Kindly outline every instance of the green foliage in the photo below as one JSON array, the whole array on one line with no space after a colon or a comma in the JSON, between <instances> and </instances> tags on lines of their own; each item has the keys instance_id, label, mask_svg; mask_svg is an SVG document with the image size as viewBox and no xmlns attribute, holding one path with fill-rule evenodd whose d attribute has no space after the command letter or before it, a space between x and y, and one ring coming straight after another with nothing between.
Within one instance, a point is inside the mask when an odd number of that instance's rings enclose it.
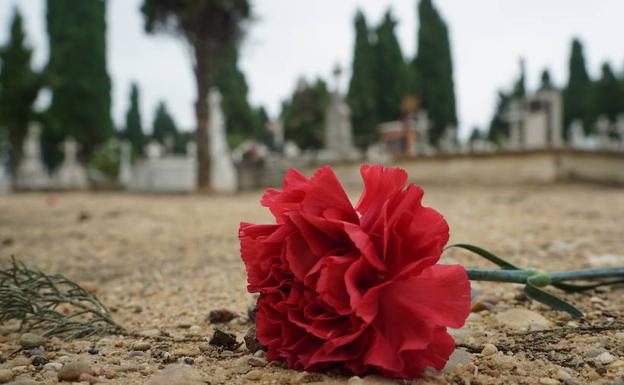
<instances>
[{"instance_id":1,"label":"green foliage","mask_svg":"<svg viewBox=\"0 0 624 385\"><path fill-rule=\"evenodd\" d=\"M401 103L407 91L407 67L398 41L395 32L396 21L392 15L389 9L385 15L383 20L380 25L376 28L376 43L374 44L375 62L375 84L374 88L376 92L377 118L381 121L388 121L399 120L401 113Z\"/></svg>"},{"instance_id":2,"label":"green foliage","mask_svg":"<svg viewBox=\"0 0 624 385\"><path fill-rule=\"evenodd\" d=\"M84 157L88 158L99 144L103 143L112 135L113 127L110 113L111 105L111 83L106 66L106 2L102 0L47 0L47 26L50 48L50 57L46 71L47 79L52 95L52 101L46 117L46 125L44 131L44 156L48 164L52 166L58 163L62 157L59 151L59 143L68 135L80 142Z\"/></svg>"},{"instance_id":3,"label":"green foliage","mask_svg":"<svg viewBox=\"0 0 624 385\"><path fill-rule=\"evenodd\" d=\"M522 58L519 63L520 74L514 83L511 91L505 91L499 90L496 107L488 129L487 138L491 142L496 144L500 147L508 140L510 133L510 127L505 115L510 105L510 102L515 98L522 98L526 96L526 90L525 81L526 77L524 60Z\"/></svg>"},{"instance_id":4,"label":"green foliage","mask_svg":"<svg viewBox=\"0 0 624 385\"><path fill-rule=\"evenodd\" d=\"M377 115L377 106L375 84L376 67L375 53L370 34L364 14L358 10L354 22L356 35L352 67L352 74L346 99L351 109L351 115L352 119L354 140L357 145L363 147L373 142L376 138L376 127L379 121Z\"/></svg>"},{"instance_id":5,"label":"green foliage","mask_svg":"<svg viewBox=\"0 0 624 385\"><path fill-rule=\"evenodd\" d=\"M238 67L238 51L236 46L232 44L225 49L216 73L215 83L222 95L222 106L225 117L227 130L228 139L233 146L235 146L244 140L250 138L257 138L259 129L256 124L254 112L248 101L248 87L245 76Z\"/></svg>"},{"instance_id":6,"label":"green foliage","mask_svg":"<svg viewBox=\"0 0 624 385\"><path fill-rule=\"evenodd\" d=\"M573 120L578 119L583 121L585 129L589 130L593 123L591 99L592 91L592 82L587 71L582 44L578 39L574 39L572 43L571 52L569 62L569 75L567 84L563 92L564 114L564 135L567 139L569 135L569 126Z\"/></svg>"},{"instance_id":7,"label":"green foliage","mask_svg":"<svg viewBox=\"0 0 624 385\"><path fill-rule=\"evenodd\" d=\"M125 129L122 133L121 138L128 140L131 144L135 154L143 154L143 149L146 143L146 137L143 131L139 105L139 91L137 83L133 83L131 87L130 100L130 106L126 114L126 124Z\"/></svg>"},{"instance_id":8,"label":"green foliage","mask_svg":"<svg viewBox=\"0 0 624 385\"><path fill-rule=\"evenodd\" d=\"M29 267L12 258L10 266L0 271L0 324L14 319L20 322L20 330L29 331L34 329L43 331L43 336L61 335L68 339L75 338L82 338L111 333L120 333L124 330L112 319L110 311L97 297L62 275L50 275Z\"/></svg>"},{"instance_id":9,"label":"green foliage","mask_svg":"<svg viewBox=\"0 0 624 385\"><path fill-rule=\"evenodd\" d=\"M111 139L96 149L88 165L88 168L98 172L113 179L117 178L120 165L120 154L121 150L119 142L115 139Z\"/></svg>"},{"instance_id":10,"label":"green foliage","mask_svg":"<svg viewBox=\"0 0 624 385\"><path fill-rule=\"evenodd\" d=\"M184 146L180 143L177 126L168 111L165 102L160 102L156 111L153 123L152 138L164 145L168 144L173 145L173 151L178 153L185 151ZM171 143L167 143L167 141L172 141Z\"/></svg>"},{"instance_id":11,"label":"green foliage","mask_svg":"<svg viewBox=\"0 0 624 385\"><path fill-rule=\"evenodd\" d=\"M14 176L22 154L22 144L30 122L34 118L33 105L41 85L41 77L31 69L32 50L25 43L26 38L23 25L23 18L16 8L10 28L10 37L4 46L0 47L0 127L0 135L10 144L10 168Z\"/></svg>"},{"instance_id":12,"label":"green foliage","mask_svg":"<svg viewBox=\"0 0 624 385\"><path fill-rule=\"evenodd\" d=\"M451 51L447 26L439 13L430 0L421 0L418 9L419 18L418 45L418 52L412 66L412 71L416 73L411 77L418 79L417 89L412 91L421 96L421 106L427 110L434 126L430 134L431 143L436 144L449 124L457 125L456 108Z\"/></svg>"},{"instance_id":13,"label":"green foliage","mask_svg":"<svg viewBox=\"0 0 624 385\"><path fill-rule=\"evenodd\" d=\"M608 63L604 63L602 66L602 74L600 79L595 83L594 88L593 111L595 116L606 115L611 121L615 121L618 114L624 112L624 91L621 87L619 82Z\"/></svg>"},{"instance_id":14,"label":"green foliage","mask_svg":"<svg viewBox=\"0 0 624 385\"><path fill-rule=\"evenodd\" d=\"M326 83L322 80L318 79L312 86L307 85L304 81L300 81L300 85L294 93L291 99L282 104L282 117L284 124L285 136L294 141L301 149L317 149L323 147L323 134L325 119L325 114L329 101L329 94Z\"/></svg>"}]
</instances>

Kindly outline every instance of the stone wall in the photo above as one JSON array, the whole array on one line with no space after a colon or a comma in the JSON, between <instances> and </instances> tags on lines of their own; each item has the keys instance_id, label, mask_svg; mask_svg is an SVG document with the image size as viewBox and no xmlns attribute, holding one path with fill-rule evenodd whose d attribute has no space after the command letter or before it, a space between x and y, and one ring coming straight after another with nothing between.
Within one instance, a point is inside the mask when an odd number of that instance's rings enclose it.
<instances>
[{"instance_id":1,"label":"stone wall","mask_svg":"<svg viewBox=\"0 0 624 385\"><path fill-rule=\"evenodd\" d=\"M392 161L389 165L402 167L408 171L411 181L419 183L465 183L494 184L552 183L558 181L584 181L624 185L624 154L603 152L589 152L569 150L542 150L538 151L483 154L469 154L461 155L402 158ZM342 163L333 166L340 179L347 185L357 185L361 183L359 173L359 163ZM311 175L313 169L308 169L305 175Z\"/></svg>"}]
</instances>

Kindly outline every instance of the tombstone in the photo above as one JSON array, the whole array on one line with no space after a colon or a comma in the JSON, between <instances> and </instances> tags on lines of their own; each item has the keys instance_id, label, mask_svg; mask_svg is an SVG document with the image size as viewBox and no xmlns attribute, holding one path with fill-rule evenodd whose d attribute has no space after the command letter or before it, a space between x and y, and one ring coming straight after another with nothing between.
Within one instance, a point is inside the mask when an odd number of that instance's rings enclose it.
<instances>
[{"instance_id":1,"label":"tombstone","mask_svg":"<svg viewBox=\"0 0 624 385\"><path fill-rule=\"evenodd\" d=\"M153 140L150 140L146 147L146 156L147 158L152 160L161 158L163 155L163 147L158 141L151 139Z\"/></svg>"},{"instance_id":2,"label":"tombstone","mask_svg":"<svg viewBox=\"0 0 624 385\"><path fill-rule=\"evenodd\" d=\"M431 127L431 123L426 110L421 110L416 114L415 125L416 136L415 145L415 154L421 156L429 155L431 151L429 144L429 131ZM409 148L408 150L408 155L412 155Z\"/></svg>"},{"instance_id":3,"label":"tombstone","mask_svg":"<svg viewBox=\"0 0 624 385\"><path fill-rule=\"evenodd\" d=\"M127 141L123 141L120 145L120 159L118 177L118 184L124 187L129 187L132 181L132 148L131 143Z\"/></svg>"},{"instance_id":4,"label":"tombstone","mask_svg":"<svg viewBox=\"0 0 624 385\"><path fill-rule=\"evenodd\" d=\"M610 137L610 133L611 123L606 115L600 115L597 119L596 124L596 128L599 139L600 150L609 150L611 142Z\"/></svg>"},{"instance_id":5,"label":"tombstone","mask_svg":"<svg viewBox=\"0 0 624 385\"><path fill-rule=\"evenodd\" d=\"M446 127L446 128L440 140L439 147L442 153L447 154L454 154L457 150L457 130L454 126L450 125Z\"/></svg>"},{"instance_id":6,"label":"tombstone","mask_svg":"<svg viewBox=\"0 0 624 385\"><path fill-rule=\"evenodd\" d=\"M78 143L72 138L67 138L63 143L63 148L64 158L62 163L55 176L57 187L61 189L85 189L88 185L87 173L84 166L80 164L77 157L78 153Z\"/></svg>"},{"instance_id":7,"label":"tombstone","mask_svg":"<svg viewBox=\"0 0 624 385\"><path fill-rule=\"evenodd\" d=\"M339 90L340 76L342 71L337 65L334 71L335 83L335 89L332 93L330 102L325 112L324 145L324 151L318 156L332 160L355 160L360 158L360 154L353 144L353 138L351 120L351 111Z\"/></svg>"},{"instance_id":8,"label":"tombstone","mask_svg":"<svg viewBox=\"0 0 624 385\"><path fill-rule=\"evenodd\" d=\"M301 154L301 150L294 141L287 141L284 145L283 154L286 159L297 159Z\"/></svg>"},{"instance_id":9,"label":"tombstone","mask_svg":"<svg viewBox=\"0 0 624 385\"><path fill-rule=\"evenodd\" d=\"M23 143L23 149L22 158L17 170L16 187L19 189L32 190L50 188L50 179L41 160L40 137L41 129L38 123L33 123L29 126L28 131Z\"/></svg>"},{"instance_id":10,"label":"tombstone","mask_svg":"<svg viewBox=\"0 0 624 385\"><path fill-rule=\"evenodd\" d=\"M619 138L619 146L618 146L620 151L624 151L624 114L620 114L617 116L616 125L616 131Z\"/></svg>"},{"instance_id":11,"label":"tombstone","mask_svg":"<svg viewBox=\"0 0 624 385\"><path fill-rule=\"evenodd\" d=\"M0 161L0 193L5 193L9 191L10 187L10 182L8 174L6 171L4 164Z\"/></svg>"},{"instance_id":12,"label":"tombstone","mask_svg":"<svg viewBox=\"0 0 624 385\"><path fill-rule=\"evenodd\" d=\"M280 151L284 145L284 132L283 121L280 119L276 119L268 122L268 126L267 127L268 131L272 134L273 140L273 144L274 148Z\"/></svg>"},{"instance_id":13,"label":"tombstone","mask_svg":"<svg viewBox=\"0 0 624 385\"><path fill-rule=\"evenodd\" d=\"M507 149L512 151L516 150L520 150L523 148L525 135L523 122L525 115L522 107L522 103L520 99L513 99L510 103L509 108L505 114L505 118L510 125L510 135L507 144Z\"/></svg>"},{"instance_id":14,"label":"tombstone","mask_svg":"<svg viewBox=\"0 0 624 385\"><path fill-rule=\"evenodd\" d=\"M584 148L586 144L586 139L585 135L582 121L580 119L576 119L571 122L569 129L569 144L571 148L580 149Z\"/></svg>"},{"instance_id":15,"label":"tombstone","mask_svg":"<svg viewBox=\"0 0 624 385\"><path fill-rule=\"evenodd\" d=\"M216 192L236 192L238 187L236 170L232 161L229 148L227 142L226 134L225 119L221 107L221 94L216 88L212 88L209 94L209 115L210 119L209 126L211 169L210 173L212 190Z\"/></svg>"}]
</instances>

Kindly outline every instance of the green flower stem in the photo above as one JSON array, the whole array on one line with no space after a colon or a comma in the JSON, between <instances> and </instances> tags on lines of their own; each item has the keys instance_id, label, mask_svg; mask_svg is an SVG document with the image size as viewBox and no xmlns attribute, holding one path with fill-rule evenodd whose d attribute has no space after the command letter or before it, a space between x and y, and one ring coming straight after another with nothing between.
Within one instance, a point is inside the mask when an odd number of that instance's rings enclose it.
<instances>
[{"instance_id":1,"label":"green flower stem","mask_svg":"<svg viewBox=\"0 0 624 385\"><path fill-rule=\"evenodd\" d=\"M480 281L485 281L504 282L524 284L527 283L527 279L540 273L535 270L497 270L475 269L466 269L469 280ZM624 268L614 268L610 269L591 269L566 272L556 272L546 273L550 279L550 282L555 283L567 281L582 280L590 280L608 278L624 278Z\"/></svg>"}]
</instances>

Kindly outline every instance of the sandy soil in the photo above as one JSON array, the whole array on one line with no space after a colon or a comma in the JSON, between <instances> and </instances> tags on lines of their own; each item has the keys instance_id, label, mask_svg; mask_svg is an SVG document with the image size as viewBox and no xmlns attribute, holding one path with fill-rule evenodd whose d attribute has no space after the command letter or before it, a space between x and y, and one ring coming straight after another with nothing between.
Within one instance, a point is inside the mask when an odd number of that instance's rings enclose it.
<instances>
[{"instance_id":1,"label":"sandy soil","mask_svg":"<svg viewBox=\"0 0 624 385\"><path fill-rule=\"evenodd\" d=\"M114 384L143 384L158 377L161 370L176 360L212 384L260 382L280 384L310 382L362 384L382 382L378 376L358 378L342 374L313 375L286 370L272 363L265 366L262 357L253 357L243 345L237 351L221 351L199 341L208 341L217 327L235 334L240 342L251 324L245 316L253 297L246 293L244 268L238 255L237 224L242 220L258 223L271 221L268 212L258 205L261 192L222 196L167 196L94 193L0 195L0 256L3 260L13 255L45 271L61 272L93 289L114 312L115 319L131 331L146 334L145 338L117 336L67 342L54 338L47 341L47 361L63 363L86 358L97 377ZM475 283L473 287L477 307L464 328L454 332L463 352L457 359L463 364L440 373L431 372L414 383L497 384L503 383L550 384L621 384L624 373L624 290L616 288L563 296L583 310L588 317L580 322L525 299L519 285ZM474 243L501 254L520 265L553 270L566 270L620 262L624 265L624 190L593 185L557 185L551 186L482 187L472 186L425 186L425 203L443 213L451 224L452 240ZM19 350L19 335L4 327L0 342L0 355L8 377L31 378L40 383L57 383L55 367L37 368L25 361ZM529 316L543 316L528 327L546 330L524 333L499 315L519 309L530 309ZM458 250L445 254L444 261L474 267L488 267L487 263ZM211 325L206 318L211 310L225 308L240 316L225 325ZM139 341L147 341L150 347L143 353L134 352ZM97 347L98 354L88 354L90 347ZM355 198L359 192L356 187L350 191ZM154 337L164 331L169 337Z\"/></svg>"}]
</instances>

